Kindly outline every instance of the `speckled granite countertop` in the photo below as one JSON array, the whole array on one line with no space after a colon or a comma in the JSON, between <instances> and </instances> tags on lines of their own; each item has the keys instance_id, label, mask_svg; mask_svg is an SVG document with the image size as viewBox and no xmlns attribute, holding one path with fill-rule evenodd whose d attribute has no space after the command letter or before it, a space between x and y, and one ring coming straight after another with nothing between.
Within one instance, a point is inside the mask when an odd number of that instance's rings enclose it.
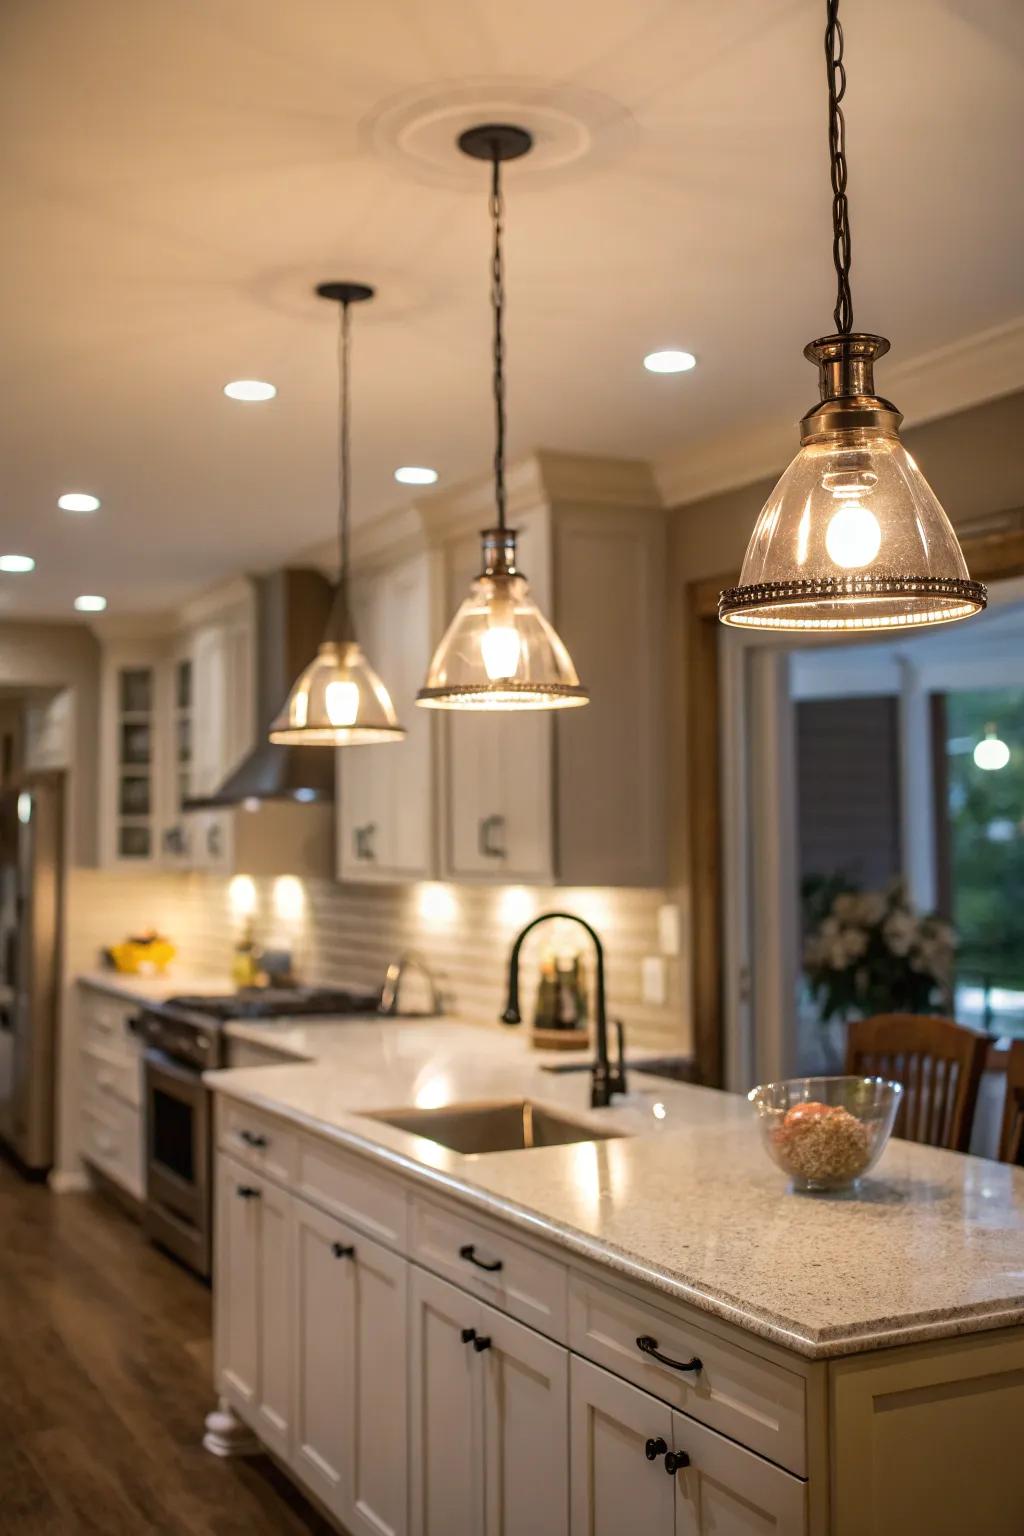
<instances>
[{"instance_id":1,"label":"speckled granite countertop","mask_svg":"<svg viewBox=\"0 0 1024 1536\"><path fill-rule=\"evenodd\" d=\"M831 1196L794 1194L764 1153L750 1109L740 1097L632 1074L629 1099L608 1110L590 1111L587 1074L549 1075L523 1035L450 1022L330 1022L231 1026L252 1040L277 1034L316 1058L316 1064L276 1065L208 1073L210 1085L376 1158L513 1225L807 1357L821 1358L1024 1323L1024 1170L894 1140L858 1193ZM619 1139L469 1158L364 1117L366 1111L522 1096L542 1100L626 1133Z\"/></svg>"},{"instance_id":2,"label":"speckled granite countertop","mask_svg":"<svg viewBox=\"0 0 1024 1536\"><path fill-rule=\"evenodd\" d=\"M149 975L124 973L108 968L98 968L92 971L80 973L75 978L78 984L100 990L127 1001L148 1002L162 1002L178 994L200 993L215 994L232 992L234 988L230 980L220 974L192 972L177 969L172 965L165 974Z\"/></svg>"}]
</instances>

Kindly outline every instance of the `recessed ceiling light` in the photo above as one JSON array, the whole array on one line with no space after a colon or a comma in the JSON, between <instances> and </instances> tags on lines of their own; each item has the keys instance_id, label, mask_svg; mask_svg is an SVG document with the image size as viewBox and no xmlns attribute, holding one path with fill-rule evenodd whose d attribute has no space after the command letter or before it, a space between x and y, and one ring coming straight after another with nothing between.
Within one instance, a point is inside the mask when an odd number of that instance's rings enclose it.
<instances>
[{"instance_id":1,"label":"recessed ceiling light","mask_svg":"<svg viewBox=\"0 0 1024 1536\"><path fill-rule=\"evenodd\" d=\"M424 466L402 466L395 470L394 477L399 483L411 485L427 485L434 484L438 479L438 473L435 469Z\"/></svg>"},{"instance_id":2,"label":"recessed ceiling light","mask_svg":"<svg viewBox=\"0 0 1024 1536\"><path fill-rule=\"evenodd\" d=\"M73 603L76 610L84 612L99 612L105 610L107 606L107 601L105 597L97 595L79 595Z\"/></svg>"},{"instance_id":3,"label":"recessed ceiling light","mask_svg":"<svg viewBox=\"0 0 1024 1536\"><path fill-rule=\"evenodd\" d=\"M235 400L246 402L257 402L266 401L274 398L277 392L276 387L268 382L248 379L231 381L223 387L225 395Z\"/></svg>"},{"instance_id":4,"label":"recessed ceiling light","mask_svg":"<svg viewBox=\"0 0 1024 1536\"><path fill-rule=\"evenodd\" d=\"M644 367L649 371L655 373L679 373L689 371L695 367L696 359L693 354L682 350L668 349L652 352L644 357Z\"/></svg>"},{"instance_id":5,"label":"recessed ceiling light","mask_svg":"<svg viewBox=\"0 0 1024 1536\"><path fill-rule=\"evenodd\" d=\"M91 493L77 492L69 492L61 495L58 499L58 507L65 511L75 513L91 513L97 511L101 504L100 499Z\"/></svg>"},{"instance_id":6,"label":"recessed ceiling light","mask_svg":"<svg viewBox=\"0 0 1024 1536\"><path fill-rule=\"evenodd\" d=\"M0 555L0 571L10 573L24 573L31 572L35 567L35 560L30 556L15 554Z\"/></svg>"}]
</instances>

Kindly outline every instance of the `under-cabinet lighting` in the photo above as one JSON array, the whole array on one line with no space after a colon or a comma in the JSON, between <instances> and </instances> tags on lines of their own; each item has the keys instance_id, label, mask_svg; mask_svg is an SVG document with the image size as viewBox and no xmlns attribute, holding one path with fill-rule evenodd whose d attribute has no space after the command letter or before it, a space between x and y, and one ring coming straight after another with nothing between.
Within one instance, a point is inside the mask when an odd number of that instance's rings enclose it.
<instances>
[{"instance_id":1,"label":"under-cabinet lighting","mask_svg":"<svg viewBox=\"0 0 1024 1536\"><path fill-rule=\"evenodd\" d=\"M501 891L498 899L499 917L502 924L511 928L519 928L536 914L537 904L535 896L526 886L508 886Z\"/></svg>"},{"instance_id":2,"label":"under-cabinet lighting","mask_svg":"<svg viewBox=\"0 0 1024 1536\"><path fill-rule=\"evenodd\" d=\"M458 903L453 891L449 886L439 883L424 883L419 885L417 893L417 906L420 917L426 922L438 926L442 926L452 923L458 915Z\"/></svg>"},{"instance_id":3,"label":"under-cabinet lighting","mask_svg":"<svg viewBox=\"0 0 1024 1536\"><path fill-rule=\"evenodd\" d=\"M62 510L73 513L92 513L98 510L101 505L100 499L91 493L79 492L67 492L58 497L58 507Z\"/></svg>"},{"instance_id":4,"label":"under-cabinet lighting","mask_svg":"<svg viewBox=\"0 0 1024 1536\"><path fill-rule=\"evenodd\" d=\"M284 921L297 922L301 920L305 911L305 891L301 881L294 875L282 875L275 879L273 887L273 906L276 916Z\"/></svg>"},{"instance_id":5,"label":"under-cabinet lighting","mask_svg":"<svg viewBox=\"0 0 1024 1536\"><path fill-rule=\"evenodd\" d=\"M257 906L257 892L255 882L251 876L243 874L237 874L229 882L227 892L230 911L233 917L240 918L251 916L255 913Z\"/></svg>"}]
</instances>

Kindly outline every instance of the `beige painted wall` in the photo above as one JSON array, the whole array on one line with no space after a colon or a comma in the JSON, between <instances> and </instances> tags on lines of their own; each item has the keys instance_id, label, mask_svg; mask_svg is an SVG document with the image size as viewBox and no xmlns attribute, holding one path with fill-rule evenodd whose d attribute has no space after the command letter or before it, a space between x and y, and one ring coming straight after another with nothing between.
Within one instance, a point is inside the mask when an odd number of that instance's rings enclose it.
<instances>
[{"instance_id":1,"label":"beige painted wall","mask_svg":"<svg viewBox=\"0 0 1024 1536\"><path fill-rule=\"evenodd\" d=\"M1024 391L905 431L903 438L954 524L1024 505ZM739 570L749 537L757 516L785 465L780 464L776 473L754 483L676 508L672 529L673 568L677 587L689 581ZM794 423L793 454L798 448L798 430Z\"/></svg>"},{"instance_id":2,"label":"beige painted wall","mask_svg":"<svg viewBox=\"0 0 1024 1536\"><path fill-rule=\"evenodd\" d=\"M780 464L777 473L747 485L678 507L670 520L669 598L672 707L670 739L670 878L685 918L689 905L691 885L686 808L686 587L691 581L738 573L756 517L785 465ZM904 439L955 525L1024 506L1024 391L904 431ZM683 998L690 998L689 976L682 977ZM691 1023L687 1015L683 1025L683 1035L689 1039ZM798 450L798 432L794 423L793 454Z\"/></svg>"}]
</instances>

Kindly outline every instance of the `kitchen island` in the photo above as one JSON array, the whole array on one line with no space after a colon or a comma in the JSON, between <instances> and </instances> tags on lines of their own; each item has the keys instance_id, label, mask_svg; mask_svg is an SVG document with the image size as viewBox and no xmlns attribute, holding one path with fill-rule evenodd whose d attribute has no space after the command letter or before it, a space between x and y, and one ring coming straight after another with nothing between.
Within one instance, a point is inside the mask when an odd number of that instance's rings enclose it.
<instances>
[{"instance_id":1,"label":"kitchen island","mask_svg":"<svg viewBox=\"0 0 1024 1536\"><path fill-rule=\"evenodd\" d=\"M229 1026L232 1035L314 1060L208 1074L218 1101L216 1368L222 1405L208 1442L214 1450L251 1449L251 1431L347 1530L446 1536L701 1532L869 1533L1024 1530L1024 1470L1011 1451L1024 1406L1024 1171L896 1141L855 1194L796 1196L766 1157L749 1106L734 1096L631 1074L629 1099L590 1111L588 1073L548 1073L521 1035L449 1022L290 1023ZM522 1099L593 1128L600 1139L468 1156L429 1139L432 1109ZM420 1111L424 1135L368 1117Z\"/></svg>"}]
</instances>

